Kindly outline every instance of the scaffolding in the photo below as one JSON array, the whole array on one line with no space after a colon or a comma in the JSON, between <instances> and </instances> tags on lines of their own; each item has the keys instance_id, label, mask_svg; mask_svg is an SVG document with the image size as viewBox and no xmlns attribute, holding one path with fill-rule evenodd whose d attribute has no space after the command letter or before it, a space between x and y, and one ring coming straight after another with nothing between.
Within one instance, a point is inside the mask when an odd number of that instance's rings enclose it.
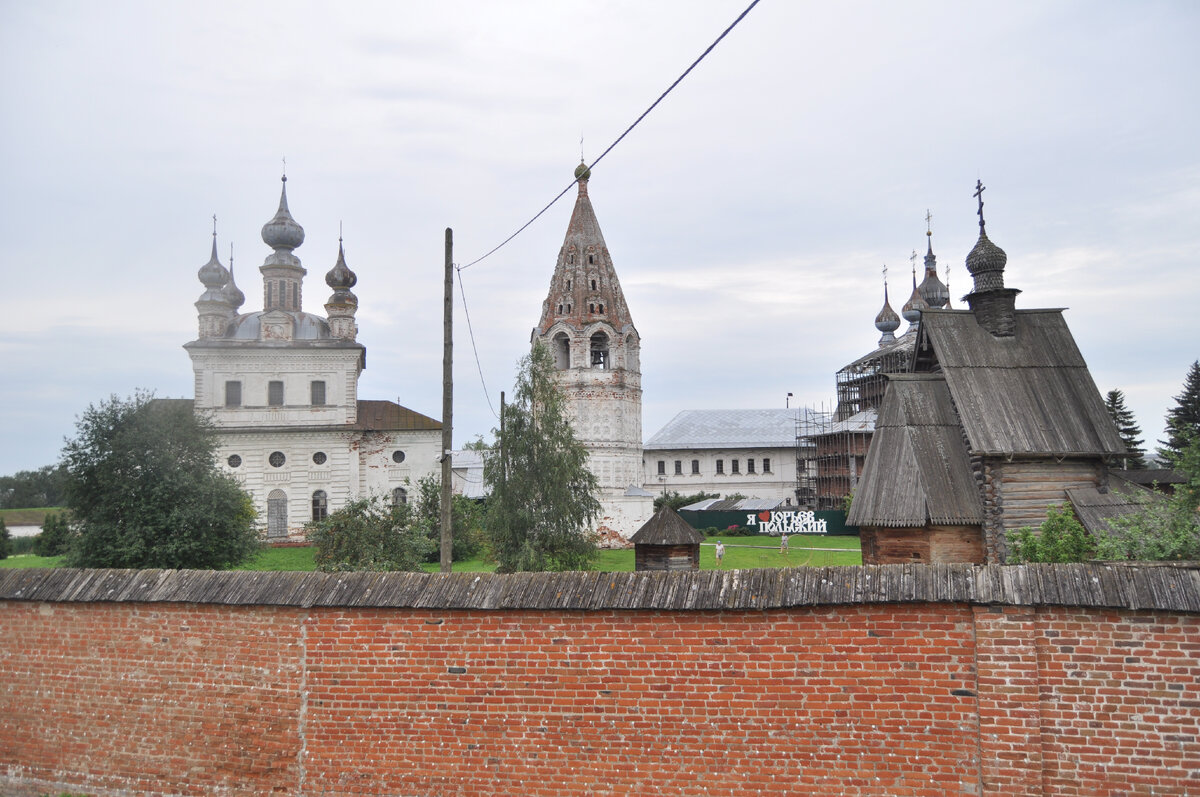
<instances>
[{"instance_id":1,"label":"scaffolding","mask_svg":"<svg viewBox=\"0 0 1200 797\"><path fill-rule=\"evenodd\" d=\"M829 420L824 426L813 431L803 446L812 452L810 461L816 472L812 479L813 501L817 510L834 510L842 508L846 498L857 486L873 434L878 410L887 386L887 374L908 372L915 349L916 334L913 326L900 337L883 343L874 351L839 370L836 375L837 405L832 413L820 413Z\"/></svg>"},{"instance_id":2,"label":"scaffolding","mask_svg":"<svg viewBox=\"0 0 1200 797\"><path fill-rule=\"evenodd\" d=\"M814 436L831 423L831 414L823 409L819 410L811 408L801 407L796 409L796 481L794 491L797 508L812 510L817 508L817 471L816 462L817 450L814 441Z\"/></svg>"}]
</instances>

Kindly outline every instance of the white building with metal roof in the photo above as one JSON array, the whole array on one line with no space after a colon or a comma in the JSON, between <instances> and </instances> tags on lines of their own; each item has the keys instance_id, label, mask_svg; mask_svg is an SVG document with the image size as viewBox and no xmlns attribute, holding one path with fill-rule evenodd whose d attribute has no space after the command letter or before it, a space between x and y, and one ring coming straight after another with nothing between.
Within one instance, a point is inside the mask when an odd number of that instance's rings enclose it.
<instances>
[{"instance_id":1,"label":"white building with metal roof","mask_svg":"<svg viewBox=\"0 0 1200 797\"><path fill-rule=\"evenodd\" d=\"M828 414L806 408L770 409L684 410L646 442L644 447L645 489L656 494L675 491L685 495L706 492L781 502L786 506L809 507L813 499L814 451L806 441L810 435L829 424Z\"/></svg>"}]
</instances>

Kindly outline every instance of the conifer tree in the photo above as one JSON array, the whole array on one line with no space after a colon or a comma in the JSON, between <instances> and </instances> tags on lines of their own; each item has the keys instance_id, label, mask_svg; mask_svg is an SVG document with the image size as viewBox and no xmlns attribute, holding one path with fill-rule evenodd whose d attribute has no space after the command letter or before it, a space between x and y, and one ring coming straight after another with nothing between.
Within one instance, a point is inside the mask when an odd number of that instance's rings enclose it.
<instances>
[{"instance_id":1,"label":"conifer tree","mask_svg":"<svg viewBox=\"0 0 1200 797\"><path fill-rule=\"evenodd\" d=\"M1200 436L1200 360L1192 364L1186 377L1182 393L1175 397L1176 405L1168 410L1166 421L1167 440L1159 440L1160 446L1158 452L1172 467L1176 466L1183 451L1190 441Z\"/></svg>"},{"instance_id":2,"label":"conifer tree","mask_svg":"<svg viewBox=\"0 0 1200 797\"><path fill-rule=\"evenodd\" d=\"M1143 469L1147 466L1144 458L1145 452L1143 445L1142 432L1132 413L1126 406L1123 391L1116 389L1107 392L1105 399L1105 405L1127 450L1123 465L1127 469Z\"/></svg>"},{"instance_id":3,"label":"conifer tree","mask_svg":"<svg viewBox=\"0 0 1200 797\"><path fill-rule=\"evenodd\" d=\"M554 377L554 362L547 348L539 342L521 362L513 401L502 409L502 427L492 448L483 449L485 481L489 488L486 530L500 572L589 569L598 553L588 527L602 509L595 496L599 482L587 467L588 451L575 435L569 419L565 398Z\"/></svg>"}]
</instances>

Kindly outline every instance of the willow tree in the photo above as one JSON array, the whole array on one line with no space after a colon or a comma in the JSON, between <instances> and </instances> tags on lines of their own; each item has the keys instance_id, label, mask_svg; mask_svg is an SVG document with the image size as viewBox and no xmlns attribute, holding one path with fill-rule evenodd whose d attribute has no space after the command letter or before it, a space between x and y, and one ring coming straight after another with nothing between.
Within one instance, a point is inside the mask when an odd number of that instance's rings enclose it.
<instances>
[{"instance_id":1,"label":"willow tree","mask_svg":"<svg viewBox=\"0 0 1200 797\"><path fill-rule=\"evenodd\" d=\"M598 481L587 467L588 451L574 433L563 394L556 381L552 356L541 343L535 343L530 353L521 360L512 402L502 407L501 427L492 446L484 449L484 480L490 489L486 525L488 538L500 572L590 569L598 552L590 526L602 510L596 496Z\"/></svg>"}]
</instances>

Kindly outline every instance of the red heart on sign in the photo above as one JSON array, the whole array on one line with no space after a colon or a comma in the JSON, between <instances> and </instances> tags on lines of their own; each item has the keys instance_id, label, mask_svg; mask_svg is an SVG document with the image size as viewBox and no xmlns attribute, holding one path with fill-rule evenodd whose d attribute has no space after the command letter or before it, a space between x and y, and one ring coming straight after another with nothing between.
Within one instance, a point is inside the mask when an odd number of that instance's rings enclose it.
<instances>
[{"instance_id":1,"label":"red heart on sign","mask_svg":"<svg viewBox=\"0 0 1200 797\"><path fill-rule=\"evenodd\" d=\"M763 511L758 514L759 519L765 522L769 522L771 518L771 511Z\"/></svg>"}]
</instances>

